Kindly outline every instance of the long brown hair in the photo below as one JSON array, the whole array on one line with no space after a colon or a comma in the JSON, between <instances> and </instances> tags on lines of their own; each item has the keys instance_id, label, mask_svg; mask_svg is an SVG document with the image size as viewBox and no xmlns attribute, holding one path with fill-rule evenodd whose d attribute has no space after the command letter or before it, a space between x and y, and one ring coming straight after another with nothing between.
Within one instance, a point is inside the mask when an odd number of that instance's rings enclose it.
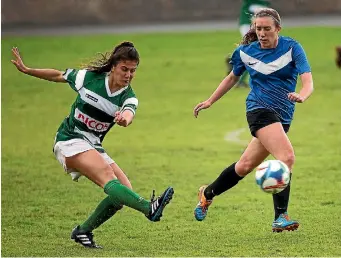
<instances>
[{"instance_id":1,"label":"long brown hair","mask_svg":"<svg viewBox=\"0 0 341 258\"><path fill-rule=\"evenodd\" d=\"M251 27L250 25L250 30L245 34L240 43L240 45L247 45L253 42L258 40L256 32L255 23L255 19L259 17L271 17L274 21L276 27L280 27L281 23L281 19L279 13L275 10L271 8L265 8L261 9L253 15L252 20Z\"/></svg>"},{"instance_id":2,"label":"long brown hair","mask_svg":"<svg viewBox=\"0 0 341 258\"><path fill-rule=\"evenodd\" d=\"M84 65L87 70L99 73L110 72L112 68L112 67L116 66L118 62L123 61L129 60L132 61L136 61L139 65L140 59L139 54L133 43L128 41L124 41L115 47L113 51L104 53L99 53L99 58L98 58L93 61L91 61L88 65Z\"/></svg>"}]
</instances>

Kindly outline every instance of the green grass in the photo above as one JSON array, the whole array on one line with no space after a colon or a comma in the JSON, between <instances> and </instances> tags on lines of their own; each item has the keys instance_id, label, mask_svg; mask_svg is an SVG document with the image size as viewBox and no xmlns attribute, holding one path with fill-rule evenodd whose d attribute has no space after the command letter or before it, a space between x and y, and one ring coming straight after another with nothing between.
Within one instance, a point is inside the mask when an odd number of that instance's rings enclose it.
<instances>
[{"instance_id":1,"label":"green grass","mask_svg":"<svg viewBox=\"0 0 341 258\"><path fill-rule=\"evenodd\" d=\"M340 160L341 148L341 73L334 64L334 47L340 44L341 28L297 28L285 29L282 33L299 40L304 47L312 66L316 91L308 102L298 106L289 136L296 151L296 160L289 213L301 222L299 231L277 234L270 232L273 216L271 196L260 191L254 181L254 174L250 175L237 186L216 199L206 220L200 223L194 220L193 209L197 203L196 196L198 187L215 179L222 169L238 159L244 146L224 141L224 135L228 132L247 127L245 116L245 105L246 89L234 89L197 119L192 116L192 108L211 94L225 74L224 57L232 51L239 38L238 32L211 32L90 36L16 37L2 39L2 220L2 256L290 256L340 256L341 188ZM65 84L54 84L20 74L10 62L10 46L19 46L27 66L59 68L77 67L100 51L110 50L115 44L125 39L134 41L143 58L133 85L140 102L135 122L128 128L114 128L107 137L104 146L109 154L129 176L135 190L147 198L154 187L159 194L170 183L175 189L174 199L165 212L161 223L150 223L138 212L125 208L95 232L97 242L106 248L102 250L87 250L70 241L69 237L72 227L83 221L105 195L102 190L84 178L78 184L71 181L52 154L52 144L57 127L68 112L76 94ZM243 140L251 139L246 129L242 136Z\"/></svg>"}]
</instances>

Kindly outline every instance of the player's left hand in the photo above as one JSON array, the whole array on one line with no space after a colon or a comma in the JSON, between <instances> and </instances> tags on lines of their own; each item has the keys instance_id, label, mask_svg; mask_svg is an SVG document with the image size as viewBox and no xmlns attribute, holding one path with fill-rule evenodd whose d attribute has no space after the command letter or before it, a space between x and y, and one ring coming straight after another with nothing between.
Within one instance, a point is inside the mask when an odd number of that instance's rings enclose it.
<instances>
[{"instance_id":1,"label":"player's left hand","mask_svg":"<svg viewBox=\"0 0 341 258\"><path fill-rule=\"evenodd\" d=\"M293 102L302 103L303 103L305 99L299 94L295 92L292 92L288 94L288 99Z\"/></svg>"},{"instance_id":2,"label":"player's left hand","mask_svg":"<svg viewBox=\"0 0 341 258\"><path fill-rule=\"evenodd\" d=\"M120 111L116 111L118 112L115 112L114 122L119 125L125 127L128 125L128 121L126 119L122 114Z\"/></svg>"}]
</instances>

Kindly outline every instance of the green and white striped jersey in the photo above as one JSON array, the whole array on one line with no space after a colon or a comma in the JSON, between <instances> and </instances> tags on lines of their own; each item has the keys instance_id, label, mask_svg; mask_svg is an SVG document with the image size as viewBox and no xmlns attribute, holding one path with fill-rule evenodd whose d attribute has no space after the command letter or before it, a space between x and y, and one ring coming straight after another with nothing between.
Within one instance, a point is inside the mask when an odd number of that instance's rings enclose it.
<instances>
[{"instance_id":1,"label":"green and white striped jersey","mask_svg":"<svg viewBox=\"0 0 341 258\"><path fill-rule=\"evenodd\" d=\"M135 114L138 105L138 101L133 90L130 85L112 93L109 88L109 76L105 73L97 73L85 70L67 69L63 76L74 91L78 92L78 96L72 106L69 116L64 119L57 132L55 142L69 140L79 138L86 140L100 152L104 152L102 142L106 134L114 124L114 115L116 111L129 110Z\"/></svg>"}]
</instances>

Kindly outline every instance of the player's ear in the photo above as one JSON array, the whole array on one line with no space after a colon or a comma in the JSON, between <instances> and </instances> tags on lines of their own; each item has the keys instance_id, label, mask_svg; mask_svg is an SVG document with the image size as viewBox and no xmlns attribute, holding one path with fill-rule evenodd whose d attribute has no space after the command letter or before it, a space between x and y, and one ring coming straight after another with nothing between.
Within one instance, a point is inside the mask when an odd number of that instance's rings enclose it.
<instances>
[{"instance_id":1,"label":"player's ear","mask_svg":"<svg viewBox=\"0 0 341 258\"><path fill-rule=\"evenodd\" d=\"M278 26L277 29L278 34L281 30L281 26Z\"/></svg>"},{"instance_id":2,"label":"player's ear","mask_svg":"<svg viewBox=\"0 0 341 258\"><path fill-rule=\"evenodd\" d=\"M111 72L114 72L117 65L116 61L115 63L113 63L111 68Z\"/></svg>"}]
</instances>

